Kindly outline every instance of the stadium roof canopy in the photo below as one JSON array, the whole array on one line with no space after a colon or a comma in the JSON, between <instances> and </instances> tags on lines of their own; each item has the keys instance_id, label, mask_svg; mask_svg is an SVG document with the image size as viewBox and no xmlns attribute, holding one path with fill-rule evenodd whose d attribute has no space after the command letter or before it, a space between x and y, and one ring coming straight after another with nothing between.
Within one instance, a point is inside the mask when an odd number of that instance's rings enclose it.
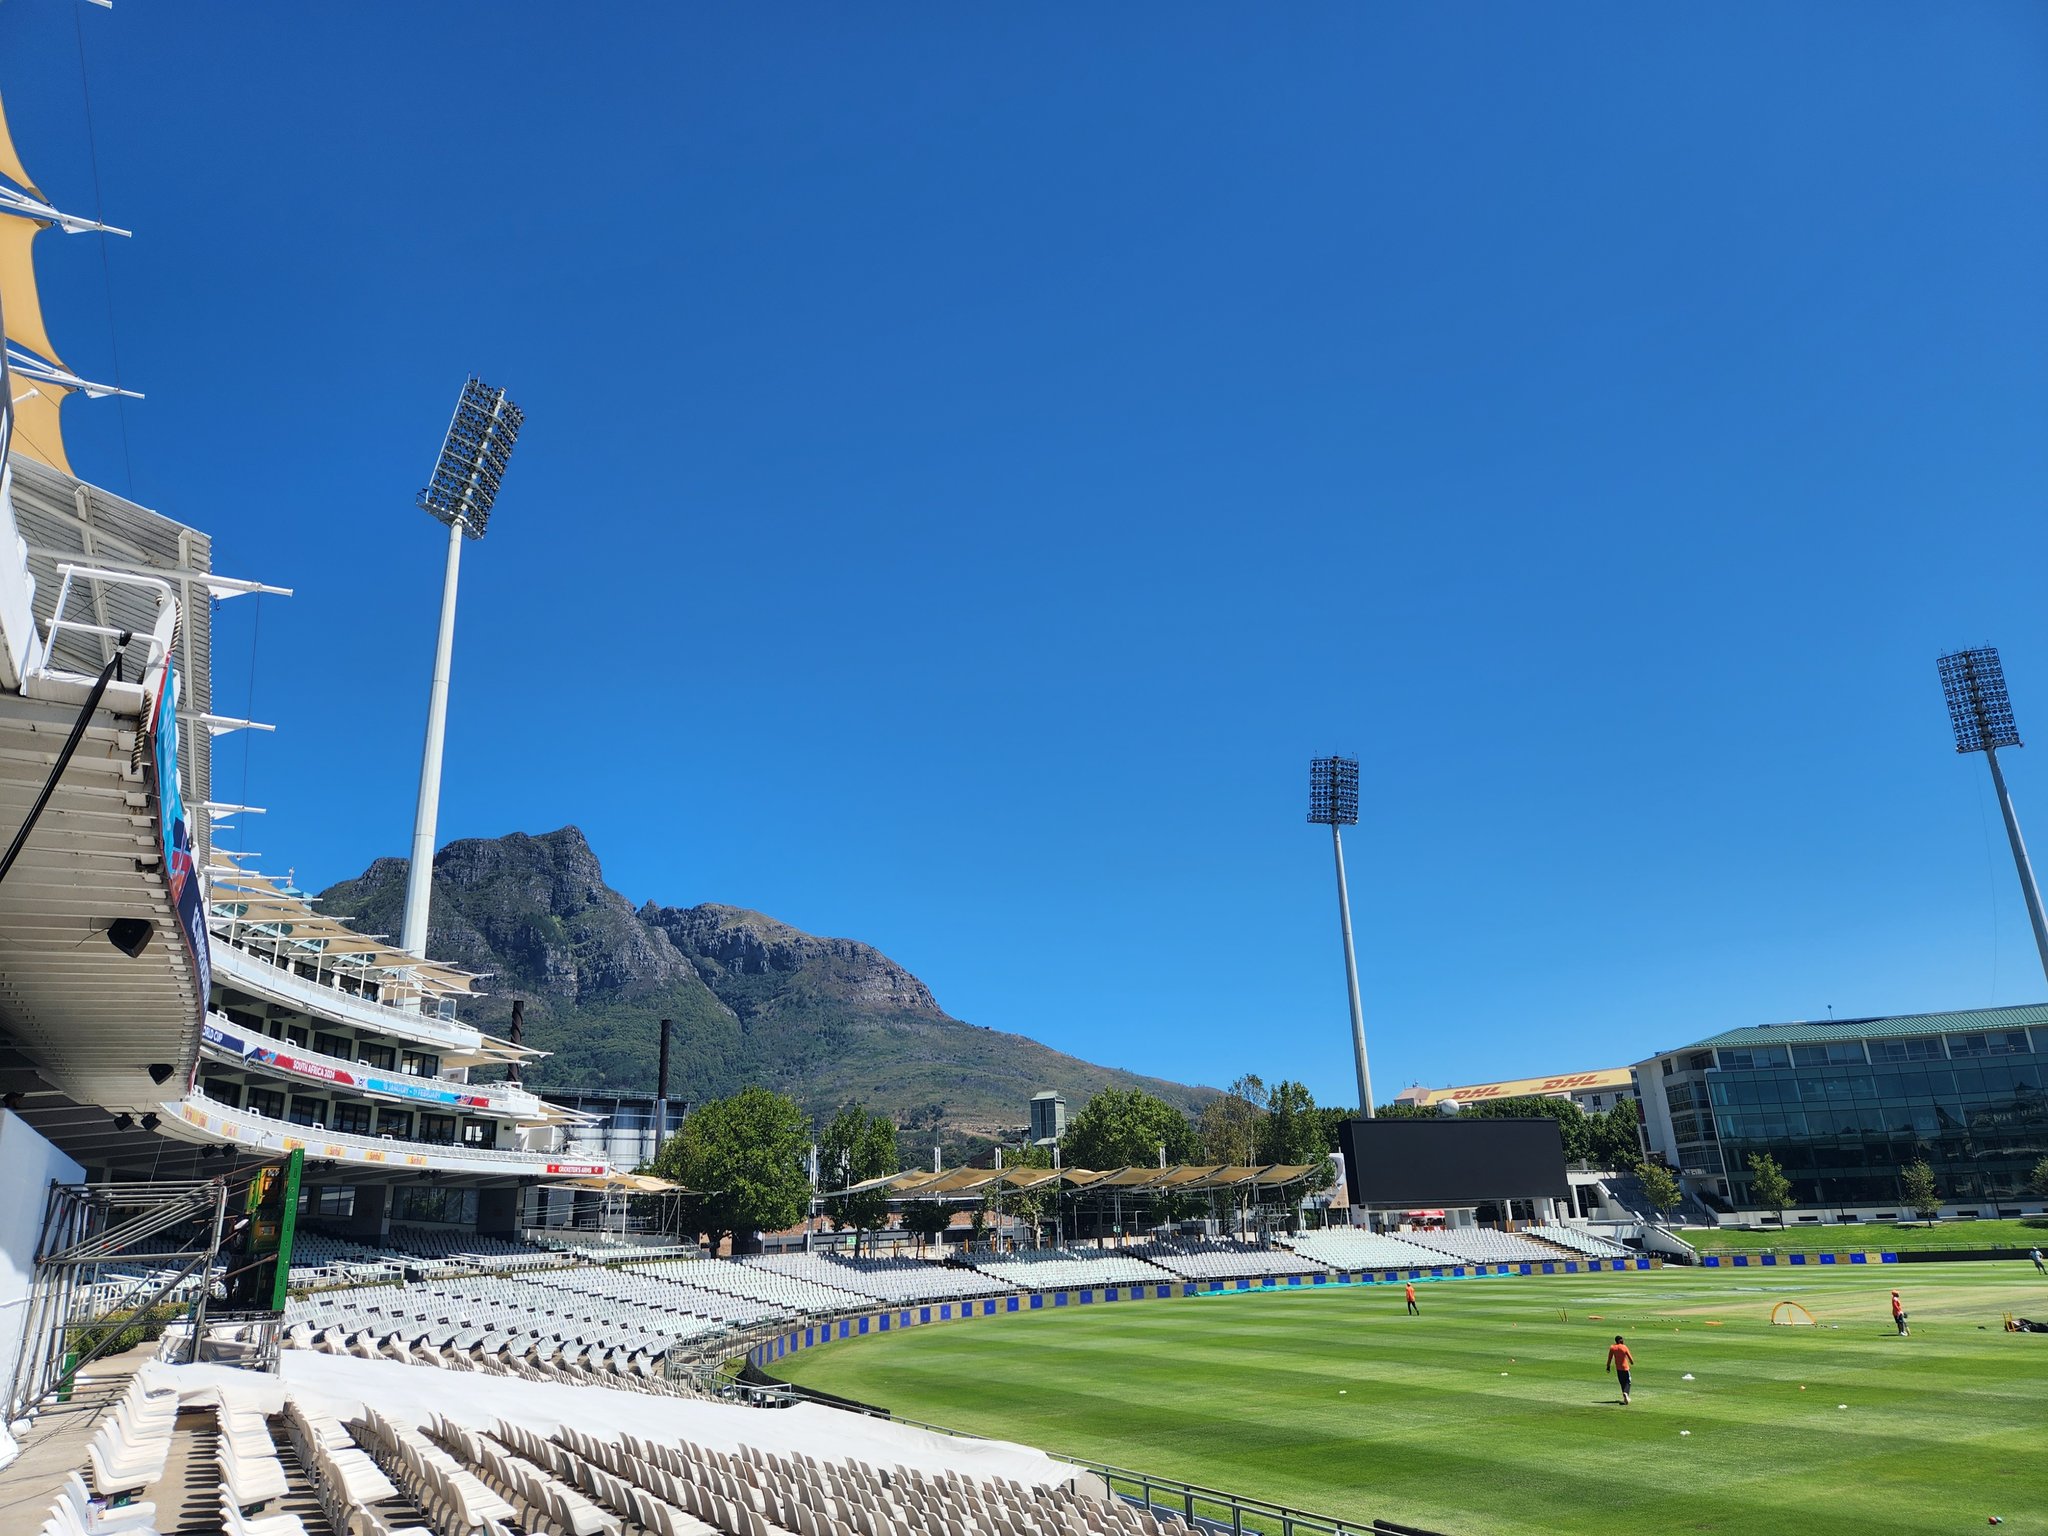
<instances>
[{"instance_id":1,"label":"stadium roof canopy","mask_svg":"<svg viewBox=\"0 0 2048 1536\"><path fill-rule=\"evenodd\" d=\"M1253 1187L1279 1187L1296 1182L1314 1171L1314 1165L1175 1165L1166 1167L1135 1166L1105 1171L1019 1167L1000 1169L963 1168L943 1172L915 1171L874 1178L833 1193L859 1193L886 1188L897 1199L961 1197L978 1193L992 1186L1017 1190L1039 1188L1056 1181L1076 1190L1141 1193L1181 1193Z\"/></svg>"}]
</instances>

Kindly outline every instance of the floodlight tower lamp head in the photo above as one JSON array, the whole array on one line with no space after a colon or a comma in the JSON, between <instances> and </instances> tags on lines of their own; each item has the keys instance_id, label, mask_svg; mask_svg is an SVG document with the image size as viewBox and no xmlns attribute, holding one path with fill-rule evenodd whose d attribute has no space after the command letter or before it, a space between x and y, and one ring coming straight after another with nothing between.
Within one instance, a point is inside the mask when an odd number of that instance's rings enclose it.
<instances>
[{"instance_id":1,"label":"floodlight tower lamp head","mask_svg":"<svg viewBox=\"0 0 2048 1536\"><path fill-rule=\"evenodd\" d=\"M1310 801L1307 819L1308 823L1333 826L1356 825L1358 821L1359 793L1359 764L1356 758L1333 756L1312 759Z\"/></svg>"},{"instance_id":2,"label":"floodlight tower lamp head","mask_svg":"<svg viewBox=\"0 0 2048 1536\"><path fill-rule=\"evenodd\" d=\"M1998 651L1995 647L1981 647L1945 654L1938 659L1938 668L1959 754L2021 746Z\"/></svg>"},{"instance_id":3,"label":"floodlight tower lamp head","mask_svg":"<svg viewBox=\"0 0 2048 1536\"><path fill-rule=\"evenodd\" d=\"M472 376L464 385L428 486L419 493L416 504L443 523L460 527L467 538L482 538L523 420L523 412L499 389L494 389Z\"/></svg>"}]
</instances>

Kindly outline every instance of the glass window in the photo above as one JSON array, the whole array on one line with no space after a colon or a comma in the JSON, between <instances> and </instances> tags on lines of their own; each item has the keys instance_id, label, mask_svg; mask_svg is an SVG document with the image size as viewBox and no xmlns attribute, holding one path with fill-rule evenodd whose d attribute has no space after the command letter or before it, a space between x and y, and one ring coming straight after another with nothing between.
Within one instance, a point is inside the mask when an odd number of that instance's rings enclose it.
<instances>
[{"instance_id":1,"label":"glass window","mask_svg":"<svg viewBox=\"0 0 2048 1536\"><path fill-rule=\"evenodd\" d=\"M1794 1064L1801 1066L1843 1065L1863 1065L1866 1059L1862 1042L1856 1041L1796 1046L1793 1050Z\"/></svg>"},{"instance_id":2,"label":"glass window","mask_svg":"<svg viewBox=\"0 0 2048 1536\"><path fill-rule=\"evenodd\" d=\"M1876 1062L1919 1061L1941 1059L1944 1055L1942 1036L1876 1040L1870 1042L1871 1059Z\"/></svg>"},{"instance_id":3,"label":"glass window","mask_svg":"<svg viewBox=\"0 0 2048 1536\"><path fill-rule=\"evenodd\" d=\"M430 1053L407 1051L402 1054L400 1069L404 1074L431 1077L439 1075L440 1058Z\"/></svg>"},{"instance_id":4,"label":"glass window","mask_svg":"<svg viewBox=\"0 0 2048 1536\"><path fill-rule=\"evenodd\" d=\"M357 1046L357 1059L367 1065L385 1071L393 1070L396 1065L396 1053L392 1046L363 1042Z\"/></svg>"},{"instance_id":5,"label":"glass window","mask_svg":"<svg viewBox=\"0 0 2048 1536\"><path fill-rule=\"evenodd\" d=\"M465 1145L479 1147L494 1147L496 1128L495 1122L480 1120L468 1120L462 1124L462 1141Z\"/></svg>"},{"instance_id":6,"label":"glass window","mask_svg":"<svg viewBox=\"0 0 2048 1536\"><path fill-rule=\"evenodd\" d=\"M353 1056L349 1041L341 1036L322 1032L315 1035L312 1049L322 1054L349 1061Z\"/></svg>"},{"instance_id":7,"label":"glass window","mask_svg":"<svg viewBox=\"0 0 2048 1536\"><path fill-rule=\"evenodd\" d=\"M308 1030L301 1028L286 1026L283 1037L291 1044L301 1048L308 1048L310 1040L310 1034Z\"/></svg>"},{"instance_id":8,"label":"glass window","mask_svg":"<svg viewBox=\"0 0 2048 1536\"><path fill-rule=\"evenodd\" d=\"M419 1140L439 1144L453 1144L456 1139L456 1118L452 1115L421 1113Z\"/></svg>"},{"instance_id":9,"label":"glass window","mask_svg":"<svg viewBox=\"0 0 2048 1536\"><path fill-rule=\"evenodd\" d=\"M1720 1064L1723 1070L1755 1070L1788 1067L1792 1063L1786 1047L1771 1045L1750 1047L1722 1048L1719 1052Z\"/></svg>"},{"instance_id":10,"label":"glass window","mask_svg":"<svg viewBox=\"0 0 2048 1536\"><path fill-rule=\"evenodd\" d=\"M476 1218L477 1194L475 1190L450 1189L431 1187L403 1187L398 1190L398 1215L400 1220L473 1224Z\"/></svg>"},{"instance_id":11,"label":"glass window","mask_svg":"<svg viewBox=\"0 0 2048 1536\"><path fill-rule=\"evenodd\" d=\"M326 1107L322 1101L308 1097L294 1096L291 1101L289 1119L294 1123L308 1126L325 1124L324 1116Z\"/></svg>"},{"instance_id":12,"label":"glass window","mask_svg":"<svg viewBox=\"0 0 2048 1536\"><path fill-rule=\"evenodd\" d=\"M411 1135L412 1116L410 1111L380 1105L377 1112L376 1127L378 1133L409 1139Z\"/></svg>"},{"instance_id":13,"label":"glass window","mask_svg":"<svg viewBox=\"0 0 2048 1536\"><path fill-rule=\"evenodd\" d=\"M275 1119L282 1119L284 1115L284 1096L282 1092L251 1087L247 1096L247 1108L252 1112Z\"/></svg>"},{"instance_id":14,"label":"glass window","mask_svg":"<svg viewBox=\"0 0 2048 1536\"><path fill-rule=\"evenodd\" d=\"M329 1128L354 1134L368 1134L372 1120L370 1106L362 1103L337 1102L334 1106L331 1118L328 1123Z\"/></svg>"}]
</instances>

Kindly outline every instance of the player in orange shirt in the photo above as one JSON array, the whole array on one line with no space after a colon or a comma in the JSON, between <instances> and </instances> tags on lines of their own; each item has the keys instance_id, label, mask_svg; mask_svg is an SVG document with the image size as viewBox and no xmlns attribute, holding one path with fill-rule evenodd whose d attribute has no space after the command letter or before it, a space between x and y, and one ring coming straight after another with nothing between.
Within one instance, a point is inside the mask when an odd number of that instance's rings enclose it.
<instances>
[{"instance_id":1,"label":"player in orange shirt","mask_svg":"<svg viewBox=\"0 0 2048 1536\"><path fill-rule=\"evenodd\" d=\"M1407 1312L1411 1315L1419 1313L1419 1307L1415 1287L1412 1281L1406 1284L1405 1289Z\"/></svg>"},{"instance_id":2,"label":"player in orange shirt","mask_svg":"<svg viewBox=\"0 0 2048 1536\"><path fill-rule=\"evenodd\" d=\"M1617 1335L1607 1353L1607 1369L1616 1373L1621 1393L1621 1403L1625 1406L1630 1403L1631 1387L1632 1355L1622 1336Z\"/></svg>"}]
</instances>

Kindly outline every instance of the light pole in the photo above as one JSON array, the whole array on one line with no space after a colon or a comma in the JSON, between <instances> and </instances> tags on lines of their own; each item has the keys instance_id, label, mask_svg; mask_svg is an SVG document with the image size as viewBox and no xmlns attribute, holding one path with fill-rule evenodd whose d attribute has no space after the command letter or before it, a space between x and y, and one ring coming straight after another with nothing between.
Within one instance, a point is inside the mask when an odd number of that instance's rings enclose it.
<instances>
[{"instance_id":1,"label":"light pole","mask_svg":"<svg viewBox=\"0 0 2048 1536\"><path fill-rule=\"evenodd\" d=\"M1986 756L2044 972L2048 976L2048 923L2012 802L1995 752L2000 746L2021 747L1998 652L1995 647L1983 647L1942 655L1937 662L1959 754L1981 751Z\"/></svg>"},{"instance_id":2,"label":"light pole","mask_svg":"<svg viewBox=\"0 0 2048 1536\"><path fill-rule=\"evenodd\" d=\"M1329 826L1332 834L1341 934L1346 973L1358 1094L1363 1117L1375 1118L1365 1038L1340 827L1358 823L1359 767L1357 759L1334 756L1311 760L1311 796L1307 822Z\"/></svg>"},{"instance_id":3,"label":"light pole","mask_svg":"<svg viewBox=\"0 0 2048 1536\"><path fill-rule=\"evenodd\" d=\"M505 396L472 376L464 385L430 482L417 499L418 506L449 526L444 582L401 934L401 948L416 957L425 958L441 772L462 539L482 538L512 448L523 421L523 412Z\"/></svg>"}]
</instances>

